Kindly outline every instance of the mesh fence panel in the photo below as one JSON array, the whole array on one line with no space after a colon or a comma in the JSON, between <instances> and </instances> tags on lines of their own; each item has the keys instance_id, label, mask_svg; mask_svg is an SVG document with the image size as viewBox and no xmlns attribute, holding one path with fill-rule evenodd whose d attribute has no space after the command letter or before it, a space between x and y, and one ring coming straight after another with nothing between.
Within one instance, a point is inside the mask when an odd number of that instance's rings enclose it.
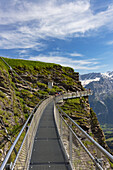
<instances>
[{"instance_id":1,"label":"mesh fence panel","mask_svg":"<svg viewBox=\"0 0 113 170\"><path fill-rule=\"evenodd\" d=\"M101 153L100 152L97 148L81 131L71 122L66 117L61 115L56 107L57 106L54 106L54 110L55 118L58 129L60 136L62 142L65 150L73 168L73 170L83 170L92 169L90 170L98 169L95 164L94 162L95 160L98 162L99 161L99 163L102 167L103 169L111 169L110 166L109 162L106 157L106 156ZM90 153L91 154L93 159L91 159ZM86 149L86 150L84 149L85 147ZM86 151L87 149L88 151L88 152ZM98 159L98 161L96 160L96 159ZM71 129L73 130L70 130Z\"/></svg>"}]
</instances>

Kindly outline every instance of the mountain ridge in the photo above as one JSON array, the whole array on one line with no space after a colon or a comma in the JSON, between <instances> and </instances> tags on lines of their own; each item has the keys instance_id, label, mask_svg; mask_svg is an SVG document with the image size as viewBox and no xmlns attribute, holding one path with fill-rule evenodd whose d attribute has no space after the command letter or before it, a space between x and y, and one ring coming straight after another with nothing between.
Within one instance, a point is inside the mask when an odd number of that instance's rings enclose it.
<instances>
[{"instance_id":1,"label":"mountain ridge","mask_svg":"<svg viewBox=\"0 0 113 170\"><path fill-rule=\"evenodd\" d=\"M89 97L89 101L90 105L93 109L97 116L102 128L103 128L106 138L108 146L110 147L113 152L113 143L112 139L113 137L112 133L113 127L113 71L109 71L105 73L91 73L79 76L81 77L81 81L85 88L91 88L89 89L93 90L93 95ZM90 78L94 77L93 78L93 79Z\"/></svg>"},{"instance_id":2,"label":"mountain ridge","mask_svg":"<svg viewBox=\"0 0 113 170\"><path fill-rule=\"evenodd\" d=\"M112 99L113 87L113 72L108 72L104 73L91 73L84 75L79 76L81 77L81 83L84 84L85 89L86 88L91 88L92 91L93 89L93 96L91 96L89 102L90 100L91 107L93 107L94 111L97 113L98 119L99 117L101 124L102 122L98 115L102 114L101 110L102 108L100 109L99 110L97 106L100 102L100 106L103 105L104 110L103 108L104 114L105 114L105 113L104 109L106 108L107 108L106 110L106 114L108 114L108 112L107 99ZM113 116L109 118L112 123L113 120ZM92 78L93 76L93 80ZM97 101L97 104L96 103ZM105 124L105 121L104 122Z\"/></svg>"}]
</instances>

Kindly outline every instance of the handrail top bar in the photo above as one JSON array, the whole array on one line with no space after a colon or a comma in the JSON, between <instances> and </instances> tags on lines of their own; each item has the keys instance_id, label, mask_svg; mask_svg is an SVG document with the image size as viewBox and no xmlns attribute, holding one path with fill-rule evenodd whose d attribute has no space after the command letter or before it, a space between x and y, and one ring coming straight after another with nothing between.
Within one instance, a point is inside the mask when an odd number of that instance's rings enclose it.
<instances>
[{"instance_id":1,"label":"handrail top bar","mask_svg":"<svg viewBox=\"0 0 113 170\"><path fill-rule=\"evenodd\" d=\"M71 92L67 92L58 96L55 97L57 97L68 94L69 95L77 94L78 95L84 93L82 94L87 93L88 95L92 95L93 94L93 90L87 89L83 90L85 91L79 91Z\"/></svg>"},{"instance_id":2,"label":"handrail top bar","mask_svg":"<svg viewBox=\"0 0 113 170\"><path fill-rule=\"evenodd\" d=\"M71 118L58 106L57 106L60 111L67 117L68 117L73 124L87 137L100 151L105 155L113 162L113 155L112 155L105 149L99 144L91 137L78 125L75 121Z\"/></svg>"}]
</instances>

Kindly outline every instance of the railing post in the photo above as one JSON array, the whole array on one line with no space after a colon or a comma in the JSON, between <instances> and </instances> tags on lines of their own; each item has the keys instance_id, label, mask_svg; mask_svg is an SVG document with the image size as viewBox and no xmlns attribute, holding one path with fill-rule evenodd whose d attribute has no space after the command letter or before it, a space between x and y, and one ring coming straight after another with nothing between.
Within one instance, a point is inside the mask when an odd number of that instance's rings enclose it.
<instances>
[{"instance_id":1,"label":"railing post","mask_svg":"<svg viewBox=\"0 0 113 170\"><path fill-rule=\"evenodd\" d=\"M103 166L103 162L102 155L101 151L97 148L97 161L100 165L102 167ZM96 170L98 170L98 167L96 167Z\"/></svg>"},{"instance_id":2,"label":"railing post","mask_svg":"<svg viewBox=\"0 0 113 170\"><path fill-rule=\"evenodd\" d=\"M71 163L72 163L72 133L70 129L69 131L69 155ZM70 128L72 128L72 123L70 123Z\"/></svg>"},{"instance_id":3,"label":"railing post","mask_svg":"<svg viewBox=\"0 0 113 170\"><path fill-rule=\"evenodd\" d=\"M62 118L60 116L60 134L62 140Z\"/></svg>"}]
</instances>

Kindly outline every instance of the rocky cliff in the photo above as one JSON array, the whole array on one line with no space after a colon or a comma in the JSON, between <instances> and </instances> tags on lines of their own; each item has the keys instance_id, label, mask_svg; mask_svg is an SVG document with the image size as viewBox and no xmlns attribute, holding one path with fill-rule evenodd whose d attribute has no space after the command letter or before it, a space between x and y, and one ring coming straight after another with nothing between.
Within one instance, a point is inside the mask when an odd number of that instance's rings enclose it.
<instances>
[{"instance_id":1,"label":"rocky cliff","mask_svg":"<svg viewBox=\"0 0 113 170\"><path fill-rule=\"evenodd\" d=\"M15 139L23 125L34 107L45 95L53 95L57 92L62 92L71 91L71 92L79 90L84 90L79 80L79 74L75 72L72 68L59 66L61 65L40 62L21 60L12 59L4 58L4 60L12 67L10 68L4 63L2 59L0 59L0 159L2 162L6 154L12 143ZM101 129L95 113L90 108L87 96L86 98L74 99L73 98L73 102L69 100L65 103L68 109L68 114L76 121L77 121L80 126L89 133L91 132L97 140L102 146L106 147L105 138L104 140L104 135ZM48 88L48 82L53 82L53 88L51 89ZM73 112L69 111L71 110L73 109ZM14 69L15 71L11 70Z\"/></svg>"}]
</instances>

